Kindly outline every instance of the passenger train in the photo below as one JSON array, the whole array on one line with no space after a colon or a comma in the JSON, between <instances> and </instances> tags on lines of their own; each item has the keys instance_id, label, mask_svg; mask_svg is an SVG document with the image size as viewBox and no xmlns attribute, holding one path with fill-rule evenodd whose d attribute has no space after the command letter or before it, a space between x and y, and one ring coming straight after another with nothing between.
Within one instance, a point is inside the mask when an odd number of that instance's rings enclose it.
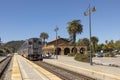
<instances>
[{"instance_id":1,"label":"passenger train","mask_svg":"<svg viewBox=\"0 0 120 80\"><path fill-rule=\"evenodd\" d=\"M27 40L26 40L23 45L22 45L18 51L18 55L19 54L30 60L41 60L42 61L43 60L42 53L42 42L40 38L31 38Z\"/></svg>"}]
</instances>

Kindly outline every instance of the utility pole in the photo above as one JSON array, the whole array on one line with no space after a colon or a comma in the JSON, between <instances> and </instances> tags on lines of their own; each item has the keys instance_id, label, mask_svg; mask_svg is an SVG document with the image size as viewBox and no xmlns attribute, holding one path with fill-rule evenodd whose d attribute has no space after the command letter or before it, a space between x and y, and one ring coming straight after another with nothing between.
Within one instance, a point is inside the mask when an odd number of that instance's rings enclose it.
<instances>
[{"instance_id":1,"label":"utility pole","mask_svg":"<svg viewBox=\"0 0 120 80\"><path fill-rule=\"evenodd\" d=\"M53 30L56 32L56 50L55 48L56 52L56 59L58 59L58 48L57 50L58 46L57 37L57 31L60 29L56 26L57 27Z\"/></svg>"}]
</instances>

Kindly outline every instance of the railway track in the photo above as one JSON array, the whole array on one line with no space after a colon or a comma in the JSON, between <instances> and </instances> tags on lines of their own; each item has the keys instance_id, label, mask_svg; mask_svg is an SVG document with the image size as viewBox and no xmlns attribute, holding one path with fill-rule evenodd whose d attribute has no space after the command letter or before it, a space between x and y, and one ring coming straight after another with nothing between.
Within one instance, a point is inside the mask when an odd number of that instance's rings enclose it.
<instances>
[{"instance_id":1,"label":"railway track","mask_svg":"<svg viewBox=\"0 0 120 80\"><path fill-rule=\"evenodd\" d=\"M7 56L6 58L0 61L0 79L1 80L1 78L2 78L4 73L7 68L8 65L12 58L12 56Z\"/></svg>"},{"instance_id":2,"label":"railway track","mask_svg":"<svg viewBox=\"0 0 120 80\"><path fill-rule=\"evenodd\" d=\"M48 63L37 61L33 61L34 63L49 71L54 74L61 78L63 80L96 80L92 78L78 73L68 70L62 68L54 65L52 65Z\"/></svg>"}]
</instances>

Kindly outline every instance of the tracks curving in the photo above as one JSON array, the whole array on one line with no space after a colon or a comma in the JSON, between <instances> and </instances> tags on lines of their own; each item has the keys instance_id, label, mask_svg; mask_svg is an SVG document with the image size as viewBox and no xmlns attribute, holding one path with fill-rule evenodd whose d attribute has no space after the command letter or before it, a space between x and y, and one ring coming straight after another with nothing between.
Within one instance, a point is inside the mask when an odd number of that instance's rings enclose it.
<instances>
[{"instance_id":1,"label":"tracks curving","mask_svg":"<svg viewBox=\"0 0 120 80\"><path fill-rule=\"evenodd\" d=\"M92 78L78 73L68 70L65 69L51 64L43 62L38 61L34 61L34 63L49 71L54 74L61 78L63 80L96 80Z\"/></svg>"}]
</instances>

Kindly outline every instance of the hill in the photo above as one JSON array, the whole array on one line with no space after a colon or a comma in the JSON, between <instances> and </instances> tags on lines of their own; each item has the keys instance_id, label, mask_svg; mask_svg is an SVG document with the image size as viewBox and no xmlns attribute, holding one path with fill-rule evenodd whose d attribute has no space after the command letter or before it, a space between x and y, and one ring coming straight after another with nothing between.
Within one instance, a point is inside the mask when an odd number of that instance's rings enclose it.
<instances>
[{"instance_id":1,"label":"hill","mask_svg":"<svg viewBox=\"0 0 120 80\"><path fill-rule=\"evenodd\" d=\"M0 50L6 53L9 52L7 53L12 52L16 52L25 41L23 40L19 40L21 41L10 41L5 44L1 46Z\"/></svg>"}]
</instances>

